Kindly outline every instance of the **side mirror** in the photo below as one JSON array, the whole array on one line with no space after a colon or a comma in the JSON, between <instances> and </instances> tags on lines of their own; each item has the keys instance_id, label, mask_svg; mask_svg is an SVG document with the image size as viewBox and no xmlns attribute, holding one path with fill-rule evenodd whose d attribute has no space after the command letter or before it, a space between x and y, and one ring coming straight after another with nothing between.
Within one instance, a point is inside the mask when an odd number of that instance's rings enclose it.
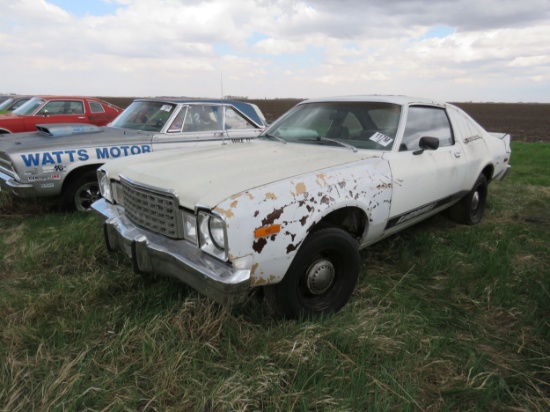
<instances>
[{"instance_id":1,"label":"side mirror","mask_svg":"<svg viewBox=\"0 0 550 412\"><path fill-rule=\"evenodd\" d=\"M413 152L413 155L418 155L422 154L425 150L434 150L438 149L439 145L439 139L434 137L425 136L420 139L419 144L420 150Z\"/></svg>"}]
</instances>

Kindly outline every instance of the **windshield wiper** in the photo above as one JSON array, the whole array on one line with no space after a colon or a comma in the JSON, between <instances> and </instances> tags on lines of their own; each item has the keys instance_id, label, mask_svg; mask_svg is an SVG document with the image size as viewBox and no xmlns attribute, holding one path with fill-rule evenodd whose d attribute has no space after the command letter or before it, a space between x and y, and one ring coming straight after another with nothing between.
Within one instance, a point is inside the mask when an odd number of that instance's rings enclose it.
<instances>
[{"instance_id":1,"label":"windshield wiper","mask_svg":"<svg viewBox=\"0 0 550 412\"><path fill-rule=\"evenodd\" d=\"M268 134L264 134L259 137L261 137L270 138L276 140L285 144L287 143L287 141L279 136Z\"/></svg>"},{"instance_id":2,"label":"windshield wiper","mask_svg":"<svg viewBox=\"0 0 550 412\"><path fill-rule=\"evenodd\" d=\"M316 140L322 141L326 141L334 143L352 150L353 152L357 152L357 148L349 144L334 139L328 138L322 136L318 136L317 135Z\"/></svg>"}]
</instances>

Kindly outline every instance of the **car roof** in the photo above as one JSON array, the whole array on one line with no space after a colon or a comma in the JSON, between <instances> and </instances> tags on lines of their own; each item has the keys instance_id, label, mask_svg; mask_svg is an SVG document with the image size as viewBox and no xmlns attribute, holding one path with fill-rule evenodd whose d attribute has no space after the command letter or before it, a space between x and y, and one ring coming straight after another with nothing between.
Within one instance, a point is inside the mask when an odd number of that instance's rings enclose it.
<instances>
[{"instance_id":1,"label":"car roof","mask_svg":"<svg viewBox=\"0 0 550 412\"><path fill-rule=\"evenodd\" d=\"M186 98L180 98L177 97L173 98L138 98L133 101L155 101L168 102L178 104L228 104L233 106L249 118L259 125L265 125L265 120L261 118L255 109L255 105L248 103L239 101L223 99L208 99Z\"/></svg>"},{"instance_id":2,"label":"car roof","mask_svg":"<svg viewBox=\"0 0 550 412\"><path fill-rule=\"evenodd\" d=\"M378 102L391 103L400 105L419 104L445 106L448 104L431 99L399 95L353 95L351 96L340 96L308 99L300 103L301 104L324 102Z\"/></svg>"}]
</instances>

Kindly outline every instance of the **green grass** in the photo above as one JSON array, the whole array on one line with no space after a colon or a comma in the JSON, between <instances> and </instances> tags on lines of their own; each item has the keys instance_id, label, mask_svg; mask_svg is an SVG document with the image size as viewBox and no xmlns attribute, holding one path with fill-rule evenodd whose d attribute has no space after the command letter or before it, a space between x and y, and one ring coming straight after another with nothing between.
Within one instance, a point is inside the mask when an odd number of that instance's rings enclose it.
<instances>
[{"instance_id":1,"label":"green grass","mask_svg":"<svg viewBox=\"0 0 550 412\"><path fill-rule=\"evenodd\" d=\"M275 319L257 294L240 308L221 307L172 279L151 280L135 275L122 256L105 251L101 230L93 215L55 215L37 203L20 203L0 193L0 410L5 411L174 411L189 410L212 411L240 410L401 411L546 411L550 404L550 145L513 143L512 170L505 180L490 185L487 213L481 224L474 227L455 225L442 214L362 251L363 272L351 302L339 314L315 321L298 322Z\"/></svg>"}]
</instances>

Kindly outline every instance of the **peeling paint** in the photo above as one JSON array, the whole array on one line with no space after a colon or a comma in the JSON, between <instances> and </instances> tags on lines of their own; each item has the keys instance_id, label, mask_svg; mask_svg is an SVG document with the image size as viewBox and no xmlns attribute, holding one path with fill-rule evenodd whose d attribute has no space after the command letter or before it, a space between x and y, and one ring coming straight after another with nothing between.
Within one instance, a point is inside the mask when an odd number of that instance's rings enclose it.
<instances>
[{"instance_id":1,"label":"peeling paint","mask_svg":"<svg viewBox=\"0 0 550 412\"><path fill-rule=\"evenodd\" d=\"M302 182L301 182L296 185L296 195L300 195L305 193L307 192L306 185Z\"/></svg>"},{"instance_id":2,"label":"peeling paint","mask_svg":"<svg viewBox=\"0 0 550 412\"><path fill-rule=\"evenodd\" d=\"M288 254L296 250L297 250L301 243L300 241L299 243L295 245L291 244L287 245L286 249L286 253Z\"/></svg>"},{"instance_id":3,"label":"peeling paint","mask_svg":"<svg viewBox=\"0 0 550 412\"><path fill-rule=\"evenodd\" d=\"M231 208L235 208L238 204L238 200L236 200L231 203Z\"/></svg>"},{"instance_id":4,"label":"peeling paint","mask_svg":"<svg viewBox=\"0 0 550 412\"><path fill-rule=\"evenodd\" d=\"M317 174L316 177L316 182L319 186L324 187L322 186L327 186L328 184L325 178L326 178L326 174L324 173L320 174Z\"/></svg>"},{"instance_id":5,"label":"peeling paint","mask_svg":"<svg viewBox=\"0 0 550 412\"><path fill-rule=\"evenodd\" d=\"M277 200L277 196L273 193L269 192L265 194L265 200Z\"/></svg>"},{"instance_id":6,"label":"peeling paint","mask_svg":"<svg viewBox=\"0 0 550 412\"><path fill-rule=\"evenodd\" d=\"M303 227L305 225L309 216L305 215L307 216L302 217L299 221Z\"/></svg>"},{"instance_id":7,"label":"peeling paint","mask_svg":"<svg viewBox=\"0 0 550 412\"><path fill-rule=\"evenodd\" d=\"M284 207L279 209L276 209L265 217L262 221L262 226L270 225L273 224L276 219L280 218L281 214L282 215Z\"/></svg>"},{"instance_id":8,"label":"peeling paint","mask_svg":"<svg viewBox=\"0 0 550 412\"><path fill-rule=\"evenodd\" d=\"M258 263L254 263L251 268L251 276L254 276L255 272L257 269L259 265Z\"/></svg>"},{"instance_id":9,"label":"peeling paint","mask_svg":"<svg viewBox=\"0 0 550 412\"><path fill-rule=\"evenodd\" d=\"M219 207L216 207L215 210L216 211L223 215L227 218L229 218L229 219L234 217L234 214L232 210L230 209L226 210Z\"/></svg>"},{"instance_id":10,"label":"peeling paint","mask_svg":"<svg viewBox=\"0 0 550 412\"><path fill-rule=\"evenodd\" d=\"M257 239L253 244L253 249L256 253L260 254L267 243L267 240L264 238L259 238L261 239Z\"/></svg>"}]
</instances>

